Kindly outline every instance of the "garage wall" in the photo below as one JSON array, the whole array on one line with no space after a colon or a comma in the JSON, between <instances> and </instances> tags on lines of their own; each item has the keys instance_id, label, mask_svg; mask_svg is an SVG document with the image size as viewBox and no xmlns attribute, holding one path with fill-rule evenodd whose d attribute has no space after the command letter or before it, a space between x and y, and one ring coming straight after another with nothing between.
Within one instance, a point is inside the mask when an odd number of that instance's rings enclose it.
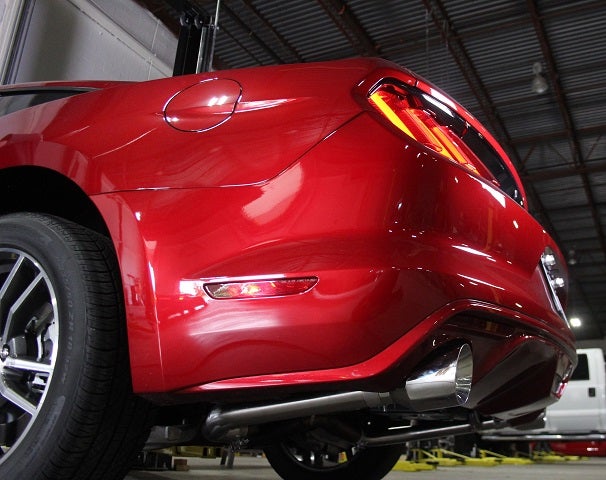
<instances>
[{"instance_id":1,"label":"garage wall","mask_svg":"<svg viewBox=\"0 0 606 480\"><path fill-rule=\"evenodd\" d=\"M30 6L18 59L8 83L44 80L89 79L141 80L170 76L172 72L177 39L166 27L149 12L131 0L30 0Z\"/></svg>"},{"instance_id":2,"label":"garage wall","mask_svg":"<svg viewBox=\"0 0 606 480\"><path fill-rule=\"evenodd\" d=\"M25 0L0 0L0 81L4 82L5 75L7 71L11 56L17 36L17 30L19 19L22 14L25 4Z\"/></svg>"}]
</instances>

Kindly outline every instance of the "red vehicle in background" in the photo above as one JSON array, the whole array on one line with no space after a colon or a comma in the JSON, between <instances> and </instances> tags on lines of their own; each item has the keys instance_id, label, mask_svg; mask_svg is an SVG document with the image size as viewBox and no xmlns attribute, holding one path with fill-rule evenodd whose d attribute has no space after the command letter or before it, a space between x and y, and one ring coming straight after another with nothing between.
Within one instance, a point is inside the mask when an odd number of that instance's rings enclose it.
<instances>
[{"instance_id":1,"label":"red vehicle in background","mask_svg":"<svg viewBox=\"0 0 606 480\"><path fill-rule=\"evenodd\" d=\"M569 442L548 442L551 450L559 454L565 455L588 456L606 456L606 441L573 441Z\"/></svg>"},{"instance_id":2,"label":"red vehicle in background","mask_svg":"<svg viewBox=\"0 0 606 480\"><path fill-rule=\"evenodd\" d=\"M284 479L380 479L393 467L406 441L475 431L532 420L559 397L576 362L573 338L565 317L566 271L557 245L528 212L523 187L507 155L477 120L441 91L408 70L377 58L223 71L137 83L69 82L6 86L0 89L0 468L1 478L122 478L146 441L148 446L228 444L264 448L273 467Z\"/></svg>"}]
</instances>

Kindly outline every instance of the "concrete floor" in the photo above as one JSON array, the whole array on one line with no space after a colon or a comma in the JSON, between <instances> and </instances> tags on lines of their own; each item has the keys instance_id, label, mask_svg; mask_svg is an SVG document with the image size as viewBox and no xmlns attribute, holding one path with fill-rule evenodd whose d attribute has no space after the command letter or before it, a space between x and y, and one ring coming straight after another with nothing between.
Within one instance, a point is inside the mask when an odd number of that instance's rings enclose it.
<instances>
[{"instance_id":1,"label":"concrete floor","mask_svg":"<svg viewBox=\"0 0 606 480\"><path fill-rule=\"evenodd\" d=\"M529 465L500 465L493 467L470 466L438 467L434 470L413 472L399 471L393 471L386 476L384 480L432 480L436 479L453 480L562 480L604 480L606 476L606 458L600 457L583 460L551 463L536 463ZM279 476L275 473L263 457L235 457L233 469L224 468L220 464L220 459L187 458L187 463L189 470L184 472L170 471L157 472L147 471L132 471L124 480L224 480L228 479L237 480L251 479L260 480L280 480Z\"/></svg>"}]
</instances>

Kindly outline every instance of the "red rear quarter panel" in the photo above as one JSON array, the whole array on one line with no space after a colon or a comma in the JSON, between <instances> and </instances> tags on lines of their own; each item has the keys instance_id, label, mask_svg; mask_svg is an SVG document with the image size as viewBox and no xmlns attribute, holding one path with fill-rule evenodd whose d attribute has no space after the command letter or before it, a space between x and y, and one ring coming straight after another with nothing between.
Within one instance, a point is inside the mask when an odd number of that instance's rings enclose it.
<instances>
[{"instance_id":1,"label":"red rear quarter panel","mask_svg":"<svg viewBox=\"0 0 606 480\"><path fill-rule=\"evenodd\" d=\"M149 189L211 187L260 183L280 173L306 151L358 112L360 107L351 96L351 87L362 78L372 64L368 61L345 63L339 68L328 69L322 66L266 67L262 75L246 70L178 77L140 83L125 84L37 106L35 115L28 109L10 114L0 125L1 153L8 165L34 165L60 171L75 179L88 195L115 191ZM232 118L218 127L204 132L183 132L171 127L164 119L166 106L175 95L189 87L218 78L232 79L242 86L242 94Z\"/></svg>"}]
</instances>

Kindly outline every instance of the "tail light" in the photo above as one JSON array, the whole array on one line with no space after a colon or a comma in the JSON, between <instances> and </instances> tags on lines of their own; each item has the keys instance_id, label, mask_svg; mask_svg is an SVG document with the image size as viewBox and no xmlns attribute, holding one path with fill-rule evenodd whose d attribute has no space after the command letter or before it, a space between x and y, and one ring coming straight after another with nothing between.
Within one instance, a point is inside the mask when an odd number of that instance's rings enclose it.
<instances>
[{"instance_id":1,"label":"tail light","mask_svg":"<svg viewBox=\"0 0 606 480\"><path fill-rule=\"evenodd\" d=\"M567 270L564 264L560 262L558 257L551 248L546 247L541 257L541 265L550 295L556 311L562 318L567 319L564 310L567 300L568 287L567 282Z\"/></svg>"},{"instance_id":2,"label":"tail light","mask_svg":"<svg viewBox=\"0 0 606 480\"><path fill-rule=\"evenodd\" d=\"M446 105L421 91L389 81L387 81L375 87L370 93L368 99L371 105L396 127L408 136L452 161L463 166L472 172L482 176L496 183L492 174L483 166L481 161L462 139L470 126Z\"/></svg>"}]
</instances>

